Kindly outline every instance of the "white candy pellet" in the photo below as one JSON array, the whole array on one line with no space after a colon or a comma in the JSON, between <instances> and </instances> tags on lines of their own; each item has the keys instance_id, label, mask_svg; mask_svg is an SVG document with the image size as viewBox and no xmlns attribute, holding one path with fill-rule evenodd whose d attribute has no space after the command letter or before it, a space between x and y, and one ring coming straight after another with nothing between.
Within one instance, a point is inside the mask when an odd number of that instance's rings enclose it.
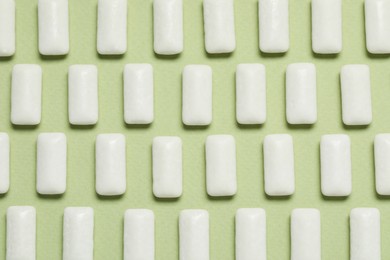
<instances>
[{"instance_id":1,"label":"white candy pellet","mask_svg":"<svg viewBox=\"0 0 390 260\"><path fill-rule=\"evenodd\" d=\"M124 54L127 49L127 0L98 0L98 19L97 42L97 50L99 54L106 55L117 55Z\"/></svg>"},{"instance_id":2,"label":"white candy pellet","mask_svg":"<svg viewBox=\"0 0 390 260\"><path fill-rule=\"evenodd\" d=\"M124 224L124 260L155 260L155 251L154 247L155 243L154 239L154 215L153 211L146 209L129 209L125 211Z\"/></svg>"},{"instance_id":3,"label":"white candy pellet","mask_svg":"<svg viewBox=\"0 0 390 260\"><path fill-rule=\"evenodd\" d=\"M38 13L39 35L39 52L43 55L63 55L68 54L69 50L69 28L68 5L68 0L39 0L38 5Z\"/></svg>"},{"instance_id":4,"label":"white candy pellet","mask_svg":"<svg viewBox=\"0 0 390 260\"><path fill-rule=\"evenodd\" d=\"M242 208L237 210L236 215L236 228L235 232L236 254L236 260L267 260L266 239L266 214L264 209L258 208Z\"/></svg>"},{"instance_id":5,"label":"white candy pellet","mask_svg":"<svg viewBox=\"0 0 390 260\"><path fill-rule=\"evenodd\" d=\"M238 123L243 124L261 124L265 123L266 117L266 75L265 66L261 64L238 64L236 71L236 118Z\"/></svg>"},{"instance_id":6,"label":"white candy pellet","mask_svg":"<svg viewBox=\"0 0 390 260\"><path fill-rule=\"evenodd\" d=\"M4 193L8 192L10 184L10 144L9 137L7 133L0 133L0 194L4 194Z\"/></svg>"},{"instance_id":7,"label":"white candy pellet","mask_svg":"<svg viewBox=\"0 0 390 260\"><path fill-rule=\"evenodd\" d=\"M321 190L323 195L328 196L346 196L350 195L352 188L351 158L350 147L350 140L348 135L340 134L334 134L330 135L323 135L321 138L320 150L321 164Z\"/></svg>"},{"instance_id":8,"label":"white candy pellet","mask_svg":"<svg viewBox=\"0 0 390 260\"><path fill-rule=\"evenodd\" d=\"M341 52L342 48L342 0L312 0L311 6L312 10L312 48L315 53L324 54L335 54Z\"/></svg>"},{"instance_id":9,"label":"white candy pellet","mask_svg":"<svg viewBox=\"0 0 390 260\"><path fill-rule=\"evenodd\" d=\"M321 230L320 211L316 209L306 208L302 208L300 209L293 209L291 216L291 260L321 260Z\"/></svg>"},{"instance_id":10,"label":"white candy pellet","mask_svg":"<svg viewBox=\"0 0 390 260\"><path fill-rule=\"evenodd\" d=\"M74 125L92 125L97 123L98 119L98 71L96 65L73 65L69 67L68 76L68 103L69 122Z\"/></svg>"},{"instance_id":11,"label":"white candy pellet","mask_svg":"<svg viewBox=\"0 0 390 260\"><path fill-rule=\"evenodd\" d=\"M210 66L204 65L186 65L183 71L182 80L182 120L185 125L209 125L212 121L212 70Z\"/></svg>"},{"instance_id":12,"label":"white candy pellet","mask_svg":"<svg viewBox=\"0 0 390 260\"><path fill-rule=\"evenodd\" d=\"M39 65L31 64L18 64L13 67L12 76L11 110L11 122L16 125L36 125L40 123L41 119L41 103L42 81L42 70Z\"/></svg>"},{"instance_id":13,"label":"white candy pellet","mask_svg":"<svg viewBox=\"0 0 390 260\"><path fill-rule=\"evenodd\" d=\"M280 53L287 52L289 48L289 0L259 0L259 38L260 36L259 45L261 51L267 53Z\"/></svg>"},{"instance_id":14,"label":"white candy pellet","mask_svg":"<svg viewBox=\"0 0 390 260\"><path fill-rule=\"evenodd\" d=\"M233 0L204 0L203 5L205 40L205 47L207 52L212 54L221 53L229 53L234 51L236 47L235 33L234 10L234 4Z\"/></svg>"},{"instance_id":15,"label":"white candy pellet","mask_svg":"<svg viewBox=\"0 0 390 260\"><path fill-rule=\"evenodd\" d=\"M16 39L15 32L15 0L2 0L0 3L0 57L4 57L11 56L15 53L15 37Z\"/></svg>"},{"instance_id":16,"label":"white candy pellet","mask_svg":"<svg viewBox=\"0 0 390 260\"><path fill-rule=\"evenodd\" d=\"M153 6L154 14L154 49L155 53L163 55L172 55L181 53L183 50L183 5L182 0L154 0Z\"/></svg>"},{"instance_id":17,"label":"white candy pellet","mask_svg":"<svg viewBox=\"0 0 390 260\"><path fill-rule=\"evenodd\" d=\"M41 194L61 194L65 192L66 188L67 162L67 142L65 134L61 133L42 133L38 135L37 146L37 182L36 184L37 192Z\"/></svg>"},{"instance_id":18,"label":"white candy pellet","mask_svg":"<svg viewBox=\"0 0 390 260\"><path fill-rule=\"evenodd\" d=\"M163 198L176 198L181 196L182 192L182 142L179 137L163 136L153 138L153 192L156 197Z\"/></svg>"},{"instance_id":19,"label":"white candy pellet","mask_svg":"<svg viewBox=\"0 0 390 260\"><path fill-rule=\"evenodd\" d=\"M378 134L375 138L374 146L375 156L375 167L376 189L377 193L381 195L390 195L390 134Z\"/></svg>"},{"instance_id":20,"label":"white candy pellet","mask_svg":"<svg viewBox=\"0 0 390 260\"><path fill-rule=\"evenodd\" d=\"M205 210L190 209L186 210L182 210L180 213L179 222L180 253L179 260L209 260L209 213Z\"/></svg>"},{"instance_id":21,"label":"white candy pellet","mask_svg":"<svg viewBox=\"0 0 390 260\"><path fill-rule=\"evenodd\" d=\"M237 190L236 163L236 149L234 136L228 135L209 135L206 140L206 179L207 193L211 196L232 196L236 194Z\"/></svg>"},{"instance_id":22,"label":"white candy pellet","mask_svg":"<svg viewBox=\"0 0 390 260\"><path fill-rule=\"evenodd\" d=\"M287 196L293 194L295 190L294 158L293 140L291 136L287 134L272 134L265 137L263 146L264 160L264 171L265 189L265 193L270 196Z\"/></svg>"},{"instance_id":23,"label":"white candy pellet","mask_svg":"<svg viewBox=\"0 0 390 260\"><path fill-rule=\"evenodd\" d=\"M34 207L28 206L10 206L7 211L7 239L6 260L36 260L36 212Z\"/></svg>"},{"instance_id":24,"label":"white candy pellet","mask_svg":"<svg viewBox=\"0 0 390 260\"><path fill-rule=\"evenodd\" d=\"M96 192L100 195L108 196L121 195L126 191L126 140L124 134L99 134L96 139Z\"/></svg>"},{"instance_id":25,"label":"white candy pellet","mask_svg":"<svg viewBox=\"0 0 390 260\"><path fill-rule=\"evenodd\" d=\"M154 118L154 90L153 67L149 64L126 64L124 71L124 119L127 124L149 124L153 122Z\"/></svg>"},{"instance_id":26,"label":"white candy pellet","mask_svg":"<svg viewBox=\"0 0 390 260\"><path fill-rule=\"evenodd\" d=\"M380 211L376 208L355 208L351 210L350 217L350 259L353 260L381 260L381 242L380 219Z\"/></svg>"},{"instance_id":27,"label":"white candy pellet","mask_svg":"<svg viewBox=\"0 0 390 260\"><path fill-rule=\"evenodd\" d=\"M64 209L63 232L63 260L73 260L77 259L88 260L93 260L94 236L94 210L89 207L68 207Z\"/></svg>"},{"instance_id":28,"label":"white candy pellet","mask_svg":"<svg viewBox=\"0 0 390 260\"><path fill-rule=\"evenodd\" d=\"M342 104L342 116L344 124L349 125L367 125L371 123L372 119L371 94L370 73L368 65L346 65L342 67L341 74L341 82Z\"/></svg>"},{"instance_id":29,"label":"white candy pellet","mask_svg":"<svg viewBox=\"0 0 390 260\"><path fill-rule=\"evenodd\" d=\"M317 105L316 82L316 69L314 64L310 63L296 63L288 65L286 73L286 117L289 124L314 124L317 120Z\"/></svg>"},{"instance_id":30,"label":"white candy pellet","mask_svg":"<svg viewBox=\"0 0 390 260\"><path fill-rule=\"evenodd\" d=\"M365 23L366 41L366 45L368 52L375 54L385 54L390 53L390 1L386 0L365 0Z\"/></svg>"}]
</instances>

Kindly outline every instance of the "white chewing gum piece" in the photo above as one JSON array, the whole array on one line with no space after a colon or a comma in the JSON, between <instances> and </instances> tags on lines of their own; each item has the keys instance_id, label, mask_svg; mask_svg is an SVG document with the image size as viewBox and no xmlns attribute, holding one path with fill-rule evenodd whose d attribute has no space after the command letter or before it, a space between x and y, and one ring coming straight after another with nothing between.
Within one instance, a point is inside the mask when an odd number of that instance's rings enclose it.
<instances>
[{"instance_id":1,"label":"white chewing gum piece","mask_svg":"<svg viewBox=\"0 0 390 260\"><path fill-rule=\"evenodd\" d=\"M176 198L182 196L182 142L179 137L169 136L161 136L153 138L153 195L159 198Z\"/></svg>"},{"instance_id":2,"label":"white chewing gum piece","mask_svg":"<svg viewBox=\"0 0 390 260\"><path fill-rule=\"evenodd\" d=\"M34 207L28 206L12 206L7 209L7 237L6 260L36 260L36 211Z\"/></svg>"},{"instance_id":3,"label":"white chewing gum piece","mask_svg":"<svg viewBox=\"0 0 390 260\"><path fill-rule=\"evenodd\" d=\"M124 222L124 260L155 260L155 248L154 225L155 219L153 211L146 209L129 209L125 211Z\"/></svg>"},{"instance_id":4,"label":"white chewing gum piece","mask_svg":"<svg viewBox=\"0 0 390 260\"><path fill-rule=\"evenodd\" d=\"M94 242L94 212L93 208L87 207L68 207L64 209L63 232L63 260L93 260L94 252L93 254Z\"/></svg>"},{"instance_id":5,"label":"white chewing gum piece","mask_svg":"<svg viewBox=\"0 0 390 260\"><path fill-rule=\"evenodd\" d=\"M0 3L0 57L7 57L12 56L15 52L16 47L15 46L15 40L16 36L15 29L15 15L16 11L15 4L15 0L1 0Z\"/></svg>"},{"instance_id":6,"label":"white chewing gum piece","mask_svg":"<svg viewBox=\"0 0 390 260\"><path fill-rule=\"evenodd\" d=\"M182 0L154 0L153 4L154 38L154 49L155 53L162 55L173 55L181 53L183 50L183 5Z\"/></svg>"},{"instance_id":7,"label":"white chewing gum piece","mask_svg":"<svg viewBox=\"0 0 390 260\"><path fill-rule=\"evenodd\" d=\"M36 188L38 193L48 195L61 194L65 192L66 188L67 164L67 142L65 134L61 133L42 133L38 135L37 144L37 179Z\"/></svg>"},{"instance_id":8,"label":"white chewing gum piece","mask_svg":"<svg viewBox=\"0 0 390 260\"><path fill-rule=\"evenodd\" d=\"M0 194L3 194L8 192L10 185L10 142L9 137L7 133L0 133Z\"/></svg>"},{"instance_id":9,"label":"white chewing gum piece","mask_svg":"<svg viewBox=\"0 0 390 260\"><path fill-rule=\"evenodd\" d=\"M208 195L213 196L232 196L236 194L237 190L236 163L236 146L234 137L230 135L209 135L206 140L206 186Z\"/></svg>"},{"instance_id":10,"label":"white chewing gum piece","mask_svg":"<svg viewBox=\"0 0 390 260\"><path fill-rule=\"evenodd\" d=\"M180 211L179 224L179 260L209 260L209 215L206 210L196 209L189 209Z\"/></svg>"},{"instance_id":11,"label":"white chewing gum piece","mask_svg":"<svg viewBox=\"0 0 390 260\"><path fill-rule=\"evenodd\" d=\"M39 50L40 54L45 55L65 55L69 53L69 29L68 0L38 0L38 11L39 45Z\"/></svg>"},{"instance_id":12,"label":"white chewing gum piece","mask_svg":"<svg viewBox=\"0 0 390 260\"><path fill-rule=\"evenodd\" d=\"M291 260L321 260L321 227L320 212L318 209L310 208L297 208L292 211L291 218Z\"/></svg>"},{"instance_id":13,"label":"white chewing gum piece","mask_svg":"<svg viewBox=\"0 0 390 260\"><path fill-rule=\"evenodd\" d=\"M68 72L68 104L69 122L73 125L92 125L97 123L98 119L98 71L96 65L70 65Z\"/></svg>"},{"instance_id":14,"label":"white chewing gum piece","mask_svg":"<svg viewBox=\"0 0 390 260\"><path fill-rule=\"evenodd\" d=\"M336 54L341 52L342 48L342 0L312 0L311 4L312 18L312 46L313 52L320 54Z\"/></svg>"},{"instance_id":15,"label":"white chewing gum piece","mask_svg":"<svg viewBox=\"0 0 390 260\"><path fill-rule=\"evenodd\" d=\"M311 63L296 63L288 65L286 73L286 116L288 124L314 124L317 120L317 108L316 73L315 65Z\"/></svg>"},{"instance_id":16,"label":"white chewing gum piece","mask_svg":"<svg viewBox=\"0 0 390 260\"><path fill-rule=\"evenodd\" d=\"M212 120L212 70L210 66L206 65L188 65L184 67L182 78L182 120L185 125L199 125L203 126L211 124Z\"/></svg>"},{"instance_id":17,"label":"white chewing gum piece","mask_svg":"<svg viewBox=\"0 0 390 260\"><path fill-rule=\"evenodd\" d=\"M40 66L35 64L18 64L13 67L12 76L11 105L11 122L15 125L36 125L40 123L41 119L41 104L42 82L42 70Z\"/></svg>"},{"instance_id":18,"label":"white chewing gum piece","mask_svg":"<svg viewBox=\"0 0 390 260\"><path fill-rule=\"evenodd\" d=\"M153 67L149 64L127 64L124 69L124 119L127 124L149 124L153 122L154 118L154 90Z\"/></svg>"},{"instance_id":19,"label":"white chewing gum piece","mask_svg":"<svg viewBox=\"0 0 390 260\"><path fill-rule=\"evenodd\" d=\"M97 43L97 50L99 54L104 55L120 55L125 53L127 49L127 0L98 0L98 16Z\"/></svg>"},{"instance_id":20,"label":"white chewing gum piece","mask_svg":"<svg viewBox=\"0 0 390 260\"><path fill-rule=\"evenodd\" d=\"M357 64L355 65L344 65L341 70L341 83L342 105L342 115L343 121L345 125L369 125L372 121L371 87L370 80L370 68L366 65L361 65Z\"/></svg>"},{"instance_id":21,"label":"white chewing gum piece","mask_svg":"<svg viewBox=\"0 0 390 260\"><path fill-rule=\"evenodd\" d=\"M384 134L376 134L374 143L375 165L375 172L376 192L381 195L388 196L390 195L390 138L390 133Z\"/></svg>"},{"instance_id":22,"label":"white chewing gum piece","mask_svg":"<svg viewBox=\"0 0 390 260\"><path fill-rule=\"evenodd\" d=\"M350 196L352 189L351 157L350 146L350 139L348 135L340 134L332 134L330 135L323 135L321 138L320 150L321 164L321 190L323 195L328 196Z\"/></svg>"},{"instance_id":23,"label":"white chewing gum piece","mask_svg":"<svg viewBox=\"0 0 390 260\"><path fill-rule=\"evenodd\" d=\"M234 51L236 47L235 31L234 6L234 0L204 0L203 3L204 27L205 37L205 47L207 52L211 54L226 53L230 53Z\"/></svg>"},{"instance_id":24,"label":"white chewing gum piece","mask_svg":"<svg viewBox=\"0 0 390 260\"><path fill-rule=\"evenodd\" d=\"M369 53L376 54L386 54L390 53L390 1L386 0L365 0L365 22L366 42L366 46Z\"/></svg>"},{"instance_id":25,"label":"white chewing gum piece","mask_svg":"<svg viewBox=\"0 0 390 260\"><path fill-rule=\"evenodd\" d=\"M381 246L380 213L377 208L353 208L350 213L350 260L381 260Z\"/></svg>"},{"instance_id":26,"label":"white chewing gum piece","mask_svg":"<svg viewBox=\"0 0 390 260\"><path fill-rule=\"evenodd\" d=\"M293 194L295 190L294 156L293 139L289 134L272 134L265 137L263 146L264 160L264 171L265 193L270 196L288 196Z\"/></svg>"},{"instance_id":27,"label":"white chewing gum piece","mask_svg":"<svg viewBox=\"0 0 390 260\"><path fill-rule=\"evenodd\" d=\"M235 226L236 224L235 234L236 260L267 260L266 239L266 214L264 209L260 208L241 208L236 211Z\"/></svg>"},{"instance_id":28,"label":"white chewing gum piece","mask_svg":"<svg viewBox=\"0 0 390 260\"><path fill-rule=\"evenodd\" d=\"M115 196L124 194L126 190L126 140L124 134L99 134L96 139L96 191L99 195L106 196Z\"/></svg>"},{"instance_id":29,"label":"white chewing gum piece","mask_svg":"<svg viewBox=\"0 0 390 260\"><path fill-rule=\"evenodd\" d=\"M266 70L264 65L260 64L239 64L236 69L236 119L239 124L263 124L266 120Z\"/></svg>"},{"instance_id":30,"label":"white chewing gum piece","mask_svg":"<svg viewBox=\"0 0 390 260\"><path fill-rule=\"evenodd\" d=\"M258 12L259 18L259 46L261 51L265 53L283 53L288 51L289 47L289 0L259 0Z\"/></svg>"}]
</instances>

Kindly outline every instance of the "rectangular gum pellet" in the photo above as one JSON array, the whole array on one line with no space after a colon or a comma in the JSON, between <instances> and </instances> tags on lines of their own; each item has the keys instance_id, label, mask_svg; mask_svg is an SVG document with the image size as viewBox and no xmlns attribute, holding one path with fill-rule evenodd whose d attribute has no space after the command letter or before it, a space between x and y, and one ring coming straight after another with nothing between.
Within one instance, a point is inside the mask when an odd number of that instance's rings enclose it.
<instances>
[{"instance_id":1,"label":"rectangular gum pellet","mask_svg":"<svg viewBox=\"0 0 390 260\"><path fill-rule=\"evenodd\" d=\"M28 206L10 206L7 211L7 240L6 259L9 260L36 260L36 212L34 207Z\"/></svg>"},{"instance_id":2,"label":"rectangular gum pellet","mask_svg":"<svg viewBox=\"0 0 390 260\"><path fill-rule=\"evenodd\" d=\"M291 260L321 260L321 227L320 212L318 209L310 208L301 208L292 210L291 219Z\"/></svg>"},{"instance_id":3,"label":"rectangular gum pellet","mask_svg":"<svg viewBox=\"0 0 390 260\"><path fill-rule=\"evenodd\" d=\"M124 119L127 124L149 124L153 122L154 118L154 90L153 67L149 64L126 64L124 71Z\"/></svg>"},{"instance_id":4,"label":"rectangular gum pellet","mask_svg":"<svg viewBox=\"0 0 390 260\"><path fill-rule=\"evenodd\" d=\"M205 40L205 47L207 52L211 54L224 53L230 53L234 51L236 47L235 32L234 9L234 0L204 0L203 5L204 22Z\"/></svg>"},{"instance_id":5,"label":"rectangular gum pellet","mask_svg":"<svg viewBox=\"0 0 390 260\"><path fill-rule=\"evenodd\" d=\"M180 211L179 224L179 241L180 245L179 254L179 260L209 260L209 215L206 210L194 209L188 209Z\"/></svg>"},{"instance_id":6,"label":"rectangular gum pellet","mask_svg":"<svg viewBox=\"0 0 390 260\"><path fill-rule=\"evenodd\" d=\"M94 255L93 251L94 245L94 210L89 207L68 207L64 209L63 232L63 260L73 260L78 259L89 260L93 260Z\"/></svg>"},{"instance_id":7,"label":"rectangular gum pellet","mask_svg":"<svg viewBox=\"0 0 390 260\"><path fill-rule=\"evenodd\" d=\"M296 63L288 65L286 73L286 117L289 124L314 124L317 120L317 111L316 76L316 69L314 64L310 63Z\"/></svg>"},{"instance_id":8,"label":"rectangular gum pellet","mask_svg":"<svg viewBox=\"0 0 390 260\"><path fill-rule=\"evenodd\" d=\"M341 83L342 105L342 116L344 124L349 125L369 125L372 120L371 88L370 79L370 68L366 65L362 65L357 64L353 65L346 65L342 67L341 74Z\"/></svg>"},{"instance_id":9,"label":"rectangular gum pellet","mask_svg":"<svg viewBox=\"0 0 390 260\"><path fill-rule=\"evenodd\" d=\"M259 0L259 11L259 44L260 50L265 53L280 53L287 52L289 48L289 0Z\"/></svg>"},{"instance_id":10,"label":"rectangular gum pellet","mask_svg":"<svg viewBox=\"0 0 390 260\"><path fill-rule=\"evenodd\" d=\"M236 194L237 190L236 163L236 146L234 137L230 135L209 135L206 140L206 183L208 196L232 196Z\"/></svg>"},{"instance_id":11,"label":"rectangular gum pellet","mask_svg":"<svg viewBox=\"0 0 390 260\"><path fill-rule=\"evenodd\" d=\"M386 0L365 0L365 22L366 42L366 46L369 53L376 54L386 54L390 53L390 1Z\"/></svg>"},{"instance_id":12,"label":"rectangular gum pellet","mask_svg":"<svg viewBox=\"0 0 390 260\"><path fill-rule=\"evenodd\" d=\"M39 0L38 5L38 13L39 35L39 50L40 54L45 55L64 55L68 54L69 50L69 28L68 5L68 0Z\"/></svg>"},{"instance_id":13,"label":"rectangular gum pellet","mask_svg":"<svg viewBox=\"0 0 390 260\"><path fill-rule=\"evenodd\" d=\"M126 140L124 134L99 134L96 139L96 191L99 195L106 196L111 196L122 195L126 190Z\"/></svg>"},{"instance_id":14,"label":"rectangular gum pellet","mask_svg":"<svg viewBox=\"0 0 390 260\"><path fill-rule=\"evenodd\" d=\"M98 71L96 65L70 65L68 72L68 102L69 122L74 125L92 125L97 123L98 119Z\"/></svg>"},{"instance_id":15,"label":"rectangular gum pellet","mask_svg":"<svg viewBox=\"0 0 390 260\"><path fill-rule=\"evenodd\" d=\"M125 211L124 224L124 260L133 260L137 259L148 260L155 260L155 251L154 222L155 220L153 211L146 209L129 209Z\"/></svg>"},{"instance_id":16,"label":"rectangular gum pellet","mask_svg":"<svg viewBox=\"0 0 390 260\"><path fill-rule=\"evenodd\" d=\"M188 65L184 67L182 78L182 120L185 125L209 125L212 121L212 70L210 66L206 65Z\"/></svg>"},{"instance_id":17,"label":"rectangular gum pellet","mask_svg":"<svg viewBox=\"0 0 390 260\"><path fill-rule=\"evenodd\" d=\"M15 0L2 0L0 3L0 57L5 57L12 56L15 52L15 37L16 39L15 32Z\"/></svg>"},{"instance_id":18,"label":"rectangular gum pellet","mask_svg":"<svg viewBox=\"0 0 390 260\"><path fill-rule=\"evenodd\" d=\"M104 55L120 55L125 53L127 49L127 0L98 0L98 20L97 43L97 50L99 54Z\"/></svg>"},{"instance_id":19,"label":"rectangular gum pellet","mask_svg":"<svg viewBox=\"0 0 390 260\"><path fill-rule=\"evenodd\" d=\"M265 193L270 196L285 196L292 195L295 190L294 156L293 140L291 136L287 134L274 134L270 135L267 135L264 140L263 150L264 156L264 171L265 189Z\"/></svg>"},{"instance_id":20,"label":"rectangular gum pellet","mask_svg":"<svg viewBox=\"0 0 390 260\"><path fill-rule=\"evenodd\" d=\"M315 53L322 54L336 54L341 52L342 48L342 0L312 0L311 6L312 10L312 48Z\"/></svg>"},{"instance_id":21,"label":"rectangular gum pellet","mask_svg":"<svg viewBox=\"0 0 390 260\"><path fill-rule=\"evenodd\" d=\"M154 49L155 53L162 55L173 55L181 53L183 50L183 5L182 0L154 0L153 4L154 18L153 16L154 26Z\"/></svg>"},{"instance_id":22,"label":"rectangular gum pellet","mask_svg":"<svg viewBox=\"0 0 390 260\"><path fill-rule=\"evenodd\" d=\"M236 223L235 237L236 249L236 260L267 260L266 239L266 214L264 209L258 208L241 208L237 210L235 219Z\"/></svg>"},{"instance_id":23,"label":"rectangular gum pellet","mask_svg":"<svg viewBox=\"0 0 390 260\"><path fill-rule=\"evenodd\" d=\"M35 64L18 64L13 67L12 76L11 111L11 123L17 125L36 125L40 123L41 119L41 104L42 82L42 70L40 66Z\"/></svg>"},{"instance_id":24,"label":"rectangular gum pellet","mask_svg":"<svg viewBox=\"0 0 390 260\"><path fill-rule=\"evenodd\" d=\"M38 135L37 146L37 182L36 184L37 192L41 194L61 194L65 192L66 188L67 164L67 142L65 134L61 133L42 133Z\"/></svg>"},{"instance_id":25,"label":"rectangular gum pellet","mask_svg":"<svg viewBox=\"0 0 390 260\"><path fill-rule=\"evenodd\" d=\"M350 217L350 260L364 260L368 259L373 260L381 260L381 242L380 219L380 211L376 208L355 208L351 210Z\"/></svg>"},{"instance_id":26,"label":"rectangular gum pellet","mask_svg":"<svg viewBox=\"0 0 390 260\"><path fill-rule=\"evenodd\" d=\"M266 120L266 73L265 66L261 64L238 64L236 71L236 118L238 123L243 124L263 124Z\"/></svg>"},{"instance_id":27,"label":"rectangular gum pellet","mask_svg":"<svg viewBox=\"0 0 390 260\"><path fill-rule=\"evenodd\" d=\"M330 135L323 135L321 139L320 149L321 165L321 190L323 195L328 196L347 196L351 194L352 188L351 158L350 145L350 140L348 135L340 134L334 134Z\"/></svg>"},{"instance_id":28,"label":"rectangular gum pellet","mask_svg":"<svg viewBox=\"0 0 390 260\"><path fill-rule=\"evenodd\" d=\"M0 194L3 194L8 192L10 185L10 142L9 137L7 133L0 133Z\"/></svg>"},{"instance_id":29,"label":"rectangular gum pellet","mask_svg":"<svg viewBox=\"0 0 390 260\"><path fill-rule=\"evenodd\" d=\"M389 161L390 155L390 134L380 134L376 135L374 143L375 159L375 169L376 189L377 193L381 195L390 195L390 159Z\"/></svg>"},{"instance_id":30,"label":"rectangular gum pellet","mask_svg":"<svg viewBox=\"0 0 390 260\"><path fill-rule=\"evenodd\" d=\"M155 197L162 198L176 198L181 196L182 192L182 142L179 137L169 136L161 136L153 138L153 192Z\"/></svg>"}]
</instances>

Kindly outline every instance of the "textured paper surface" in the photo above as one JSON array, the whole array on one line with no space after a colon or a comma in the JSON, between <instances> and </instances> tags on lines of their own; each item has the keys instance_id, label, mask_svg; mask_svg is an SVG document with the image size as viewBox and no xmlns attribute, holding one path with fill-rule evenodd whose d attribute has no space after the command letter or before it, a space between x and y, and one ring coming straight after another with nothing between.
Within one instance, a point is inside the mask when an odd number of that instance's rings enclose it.
<instances>
[{"instance_id":1,"label":"textured paper surface","mask_svg":"<svg viewBox=\"0 0 390 260\"><path fill-rule=\"evenodd\" d=\"M42 58L38 53L37 0L17 0L17 42L16 55L9 59L0 58L0 132L9 132L11 145L11 185L9 193L0 197L0 260L5 259L5 213L9 205L33 205L37 211L37 259L61 259L63 210L67 206L89 206L95 209L95 260L118 259L123 258L123 214L127 208L149 208L154 210L156 221L156 260L178 259L178 218L180 210L187 208L206 208L210 215L210 259L234 260L234 216L238 207L263 207L267 214L267 246L269 259L290 259L290 211L297 207L314 207L321 210L322 230L322 259L349 259L349 211L355 207L377 207L381 211L382 245L390 245L390 199L376 196L374 183L373 142L376 133L390 132L390 57L385 55L371 55L367 53L365 44L363 0L343 0L343 52L337 56L313 55L311 47L310 0L291 1L290 10L291 48L285 55L260 54L258 46L257 0L235 0L235 11L237 50L231 55L207 55L204 48L202 0L184 1L184 52L175 58L158 57L153 53L152 0L128 0L128 51L123 57L100 57L96 50L96 33L97 1L69 0L70 30L70 54L62 58ZM322 134L345 133L351 136L353 187L352 195L345 199L323 199L320 189L319 141ZM289 198L267 198L264 192L262 143L264 136L272 133L289 133L294 137L296 184L296 193ZM313 62L317 67L318 122L310 127L288 126L285 115L285 70L287 65L296 62ZM39 132L65 132L68 142L68 187L65 195L45 197L37 194L35 189L36 139ZM238 193L231 199L213 199L206 196L204 139L211 134L233 134L236 140ZM102 198L95 193L95 139L97 134L115 132L126 134L127 144L127 191L122 197ZM13 127L10 123L10 95L12 66L17 63L39 63L43 70L42 123L36 127ZM184 127L181 120L181 73L185 64L209 64L213 70L213 123L207 128ZM367 127L344 127L342 123L339 75L342 64L365 63L370 65L372 85L373 123ZM267 69L267 122L261 126L238 126L235 117L235 71L237 63L264 63ZM126 126L123 120L123 92L122 73L126 63L150 63L154 66L155 86L155 121L149 126ZM73 127L68 124L67 103L67 77L68 65L77 64L97 64L99 71L99 121L95 127ZM156 200L152 192L152 137L162 135L180 136L183 141L183 196L177 200ZM390 259L390 247L382 246L382 259Z\"/></svg>"}]
</instances>

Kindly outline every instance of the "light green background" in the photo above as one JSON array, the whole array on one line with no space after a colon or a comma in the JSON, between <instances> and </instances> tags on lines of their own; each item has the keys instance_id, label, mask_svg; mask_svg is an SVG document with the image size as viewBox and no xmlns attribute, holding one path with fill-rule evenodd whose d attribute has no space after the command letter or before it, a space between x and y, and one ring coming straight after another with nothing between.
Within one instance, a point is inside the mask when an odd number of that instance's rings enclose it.
<instances>
[{"instance_id":1,"label":"light green background","mask_svg":"<svg viewBox=\"0 0 390 260\"><path fill-rule=\"evenodd\" d=\"M184 17L185 49L180 56L172 58L158 57L153 53L152 36L152 0L128 0L128 52L122 57L100 57L96 51L97 0L69 0L71 53L63 58L43 58L37 52L37 0L17 0L17 49L14 58L0 60L0 131L8 132L11 139L11 187L8 194L0 196L0 259L5 259L6 209L12 205L34 205L37 210L37 259L62 259L62 220L64 206L92 206L95 210L95 259L122 259L122 243L123 215L127 208L149 208L154 210L156 217L156 259L178 259L178 233L177 224L179 211L188 208L204 208L210 212L210 259L234 260L234 214L238 207L264 207L267 212L267 238L268 260L288 259L290 254L289 221L291 210L297 207L315 207L321 210L323 259L349 259L348 215L351 208L363 206L378 207L382 215L382 247L383 259L390 259L390 199L377 196L374 188L373 139L376 133L390 132L390 63L388 55L368 55L365 48L363 0L343 0L343 52L336 56L321 56L312 54L310 32L310 0L290 0L290 24L291 46L287 55L266 55L259 52L258 43L257 0L235 0L237 50L232 55L212 56L206 54L204 48L202 6L202 0L184 0ZM326 199L320 193L319 144L321 135L330 133L348 133L352 139L353 194L347 199ZM123 132L127 138L127 193L119 198L105 198L97 196L94 189L94 144L97 133ZM284 82L286 65L295 62L314 62L317 68L318 94L318 123L311 127L289 126L285 119L285 97ZM152 196L151 149L152 137L160 135L177 135L183 139L184 170L184 194L178 201L157 200ZM288 133L293 136L295 149L296 193L290 198L279 199L266 197L264 192L262 150L263 136L273 133ZM39 132L64 131L68 139L68 187L65 195L52 197L40 196L35 191L36 139ZM43 69L43 100L42 123L36 128L11 126L10 121L10 86L12 66L18 63L39 63ZM211 134L232 134L236 137L238 192L233 198L214 199L206 196L205 177L204 143L206 136ZM125 126L123 119L122 73L125 63L152 63L155 71L155 122L149 127ZM373 123L368 127L351 128L343 126L341 119L339 72L342 65L351 63L365 63L370 65L372 79ZM190 63L210 65L213 69L213 123L208 128L187 128L181 124L181 74L183 66ZM237 63L265 63L267 70L267 122L262 126L239 126L235 120L235 95L234 76ZM99 123L94 127L71 127L67 118L67 69L70 64L97 64L99 71Z\"/></svg>"}]
</instances>

